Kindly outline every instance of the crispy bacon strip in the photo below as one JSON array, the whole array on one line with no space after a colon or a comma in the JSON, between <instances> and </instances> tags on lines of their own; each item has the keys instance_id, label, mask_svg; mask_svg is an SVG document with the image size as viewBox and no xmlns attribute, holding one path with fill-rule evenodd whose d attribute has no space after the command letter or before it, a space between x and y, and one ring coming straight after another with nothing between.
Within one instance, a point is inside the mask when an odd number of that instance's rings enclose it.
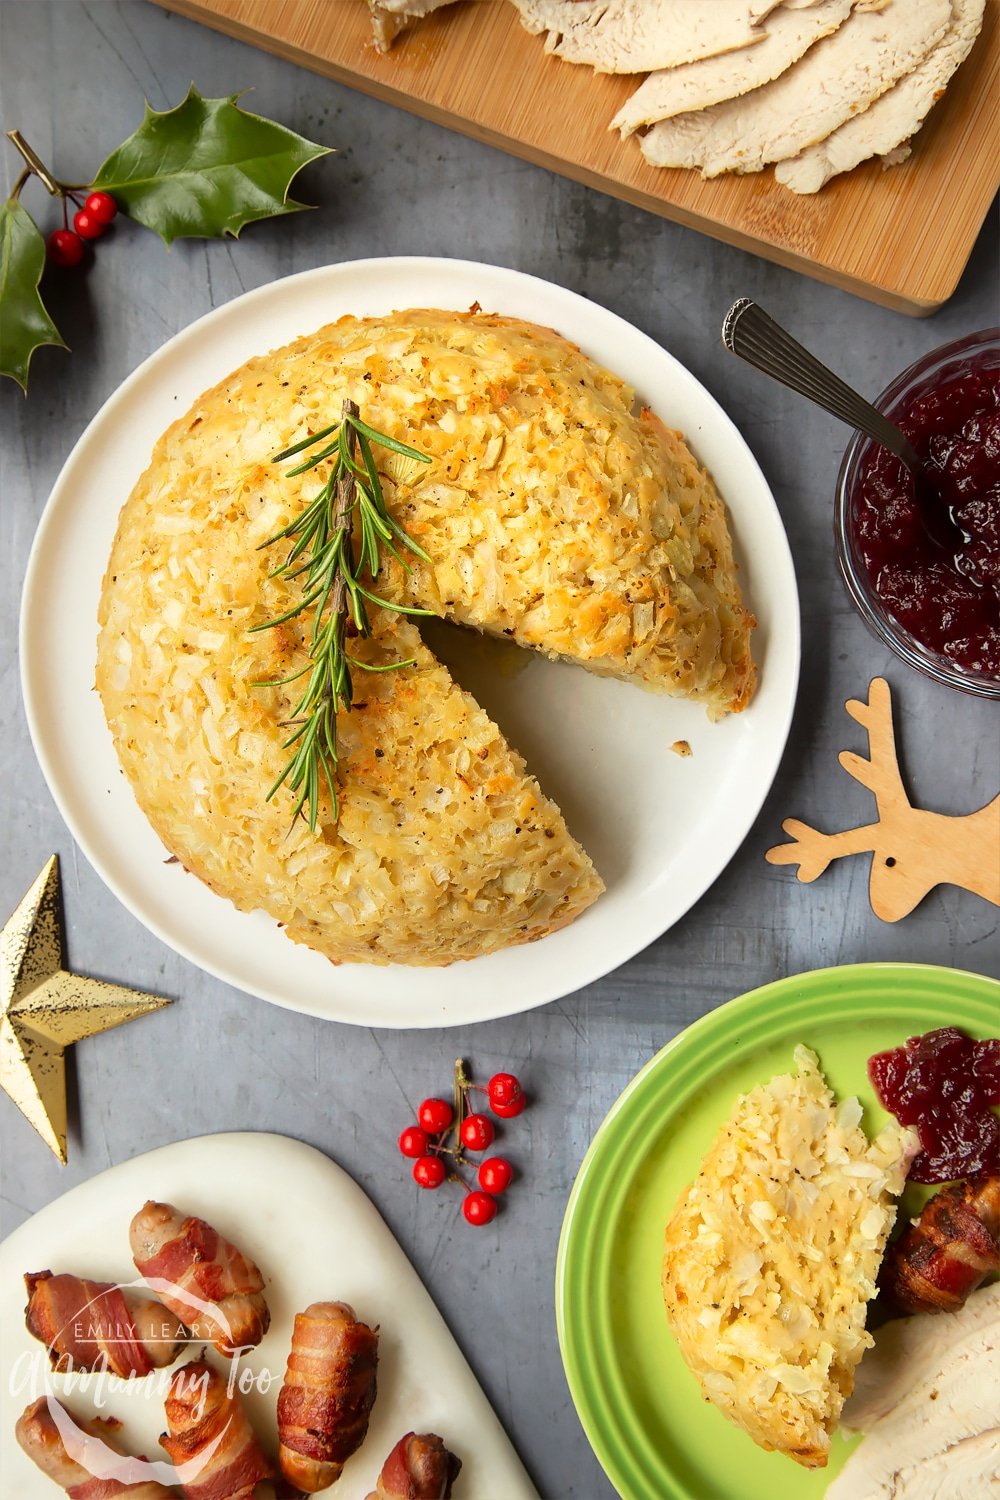
<instances>
[{"instance_id":1,"label":"crispy bacon strip","mask_svg":"<svg viewBox=\"0 0 1000 1500\"><path fill-rule=\"evenodd\" d=\"M988 1175L944 1187L928 1201L919 1217L888 1250L881 1275L882 1286L898 1305L910 1312L953 1310L959 1308L990 1272L1000 1270L1000 1175Z\"/></svg>"},{"instance_id":2,"label":"crispy bacon strip","mask_svg":"<svg viewBox=\"0 0 1000 1500\"><path fill-rule=\"evenodd\" d=\"M93 1281L68 1274L53 1275L49 1270L24 1275L28 1296L25 1318L28 1331L46 1345L52 1367L57 1371L106 1369L122 1378L145 1376L155 1368L169 1364L175 1358L185 1333L182 1325L158 1304L143 1298L130 1306L118 1285Z\"/></svg>"},{"instance_id":3,"label":"crispy bacon strip","mask_svg":"<svg viewBox=\"0 0 1000 1500\"><path fill-rule=\"evenodd\" d=\"M378 1331L358 1321L353 1309L345 1303L317 1302L296 1316L285 1378L277 1402L282 1474L292 1483L310 1495L338 1480L344 1464L364 1440L376 1391Z\"/></svg>"},{"instance_id":4,"label":"crispy bacon strip","mask_svg":"<svg viewBox=\"0 0 1000 1500\"><path fill-rule=\"evenodd\" d=\"M405 1435L393 1449L382 1468L375 1490L368 1495L367 1500L450 1500L453 1484L462 1466L460 1460L448 1450L440 1437L433 1433L418 1435L411 1432Z\"/></svg>"},{"instance_id":5,"label":"crispy bacon strip","mask_svg":"<svg viewBox=\"0 0 1000 1500\"><path fill-rule=\"evenodd\" d=\"M135 1264L144 1277L168 1283L171 1289L155 1288L163 1304L185 1322L198 1339L204 1339L224 1354L259 1344L268 1328L271 1317L263 1293L263 1278L258 1266L202 1219L185 1216L172 1205L148 1201L133 1219L130 1228L130 1242Z\"/></svg>"},{"instance_id":6,"label":"crispy bacon strip","mask_svg":"<svg viewBox=\"0 0 1000 1500\"><path fill-rule=\"evenodd\" d=\"M229 1395L226 1379L201 1359L184 1364L173 1377L165 1404L168 1431L159 1439L176 1468L203 1458L195 1473L185 1476L181 1487L189 1500L251 1500L256 1484L273 1476L275 1470L258 1443L238 1395Z\"/></svg>"},{"instance_id":7,"label":"crispy bacon strip","mask_svg":"<svg viewBox=\"0 0 1000 1500\"><path fill-rule=\"evenodd\" d=\"M49 1398L41 1397L26 1408L15 1425L15 1436L21 1448L47 1477L66 1491L71 1500L114 1500L121 1495L131 1500L171 1500L175 1492L154 1481L144 1481L132 1484L119 1481L95 1478L68 1453L50 1411ZM94 1419L84 1422L73 1417L74 1424L83 1432L101 1441L118 1453L124 1452L111 1435L121 1425L113 1419Z\"/></svg>"}]
</instances>

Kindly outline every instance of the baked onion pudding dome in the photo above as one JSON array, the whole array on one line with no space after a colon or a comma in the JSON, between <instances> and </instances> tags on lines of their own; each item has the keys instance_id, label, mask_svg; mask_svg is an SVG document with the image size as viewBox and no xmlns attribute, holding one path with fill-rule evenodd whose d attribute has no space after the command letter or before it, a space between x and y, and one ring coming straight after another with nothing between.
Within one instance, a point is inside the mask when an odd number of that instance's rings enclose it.
<instances>
[{"instance_id":1,"label":"baked onion pudding dome","mask_svg":"<svg viewBox=\"0 0 1000 1500\"><path fill-rule=\"evenodd\" d=\"M753 689L749 616L740 601L722 501L678 435L633 406L632 391L553 332L498 316L413 310L380 318L347 318L247 364L204 395L165 433L122 512L100 600L97 684L121 762L139 803L159 836L184 865L242 909L262 908L283 923L288 935L338 960L442 964L537 938L573 920L604 888L590 861L495 725L431 654L408 619L372 607L373 637L350 643L351 655L377 663L414 658L414 666L383 673L355 672L354 709L338 716L340 820L324 802L316 833L300 820L288 830L294 800L286 788L264 800L289 759L282 747L302 684L260 686L299 671L308 662L308 612L255 634L252 628L283 616L302 600L302 581L273 575L289 544L263 545L304 510L326 479L326 465L295 478L273 455L337 421L349 397L370 427L428 455L427 465L375 446L388 509L431 558L408 575L394 563L378 575L378 592L596 670L697 699L715 716L745 706Z\"/></svg>"}]
</instances>

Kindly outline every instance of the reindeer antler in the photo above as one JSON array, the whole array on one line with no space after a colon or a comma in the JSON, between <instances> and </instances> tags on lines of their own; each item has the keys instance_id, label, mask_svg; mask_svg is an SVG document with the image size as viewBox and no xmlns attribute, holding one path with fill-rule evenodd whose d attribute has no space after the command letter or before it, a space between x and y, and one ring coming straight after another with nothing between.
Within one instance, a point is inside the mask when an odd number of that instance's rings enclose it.
<instances>
[{"instance_id":1,"label":"reindeer antler","mask_svg":"<svg viewBox=\"0 0 1000 1500\"><path fill-rule=\"evenodd\" d=\"M850 716L866 730L869 741L869 759L850 751L842 751L837 759L851 777L874 793L881 823L887 823L892 816L912 809L900 774L894 733L890 689L885 679L877 677L870 682L868 703L854 699L848 700L845 706Z\"/></svg>"},{"instance_id":2,"label":"reindeer antler","mask_svg":"<svg viewBox=\"0 0 1000 1500\"><path fill-rule=\"evenodd\" d=\"M872 824L831 834L815 829L797 819L790 818L783 821L782 828L792 841L766 850L765 859L775 865L798 864L797 878L804 883L810 883L824 873L831 861L843 856L873 850L878 834L878 824Z\"/></svg>"},{"instance_id":3,"label":"reindeer antler","mask_svg":"<svg viewBox=\"0 0 1000 1500\"><path fill-rule=\"evenodd\" d=\"M879 837L879 825L894 811L910 808L898 769L893 726L890 690L884 678L873 678L870 684L868 702L852 699L845 704L847 712L868 732L870 759L848 751L840 752L839 761L851 776L875 794L880 817L879 822L832 834L826 834L796 819L786 819L781 826L791 837L791 842L767 850L765 857L771 864L798 864L798 880L807 884L824 873L831 861L842 856L875 850Z\"/></svg>"}]
</instances>

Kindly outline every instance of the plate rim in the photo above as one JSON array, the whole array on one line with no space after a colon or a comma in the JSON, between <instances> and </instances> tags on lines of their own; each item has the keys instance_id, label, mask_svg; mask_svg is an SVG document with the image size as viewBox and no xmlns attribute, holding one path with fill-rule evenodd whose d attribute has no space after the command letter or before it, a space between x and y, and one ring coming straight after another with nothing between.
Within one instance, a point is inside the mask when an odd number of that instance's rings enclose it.
<instances>
[{"instance_id":1,"label":"plate rim","mask_svg":"<svg viewBox=\"0 0 1000 1500\"><path fill-rule=\"evenodd\" d=\"M572 289L516 269L458 258L433 256L387 256L330 263L275 279L219 305L184 327L144 359L104 401L72 447L52 487L36 529L25 574L19 619L19 650L22 697L31 740L45 783L69 832L105 886L154 937L202 971L239 990L298 1013L351 1024L411 1029L478 1023L525 1012L560 999L600 979L633 958L684 917L726 869L746 839L773 784L787 744L797 700L801 665L801 608L794 561L774 492L737 424L705 384L672 353L635 324ZM780 587L774 594L784 611L773 622L782 632L787 681L769 726L770 753L764 758L764 773L750 796L741 800L742 816L732 818L733 839L721 864L713 858L685 888L684 906L664 923L652 911L616 946L591 942L591 959L579 969L564 966L533 981L530 973L486 981L478 990L473 975L478 959L431 970L437 975L460 974L455 993L474 997L399 1015L399 1001L371 995L352 999L349 982L338 995L333 983L321 1003L259 979L255 984L239 973L226 954L207 953L197 934L179 932L110 868L73 806L82 795L71 772L64 771L42 725L44 692L31 644L31 624L42 607L42 562L65 506L77 457L109 423L158 365L196 348L215 325L233 317L233 310L279 300L292 288L367 272L401 278L401 297L413 297L405 278L431 277L444 269L456 278L456 302L465 277L491 277L490 291L502 305L505 292L544 293L561 299L554 320L563 321L562 308L581 310L583 346L589 342L585 318L596 316L609 334L617 328L643 343L693 387L772 507ZM395 980L397 993L423 966L378 966ZM371 973L373 966L344 963L330 973ZM531 955L546 939L517 948Z\"/></svg>"},{"instance_id":2,"label":"plate rim","mask_svg":"<svg viewBox=\"0 0 1000 1500\"><path fill-rule=\"evenodd\" d=\"M642 1066L615 1099L595 1131L579 1167L566 1204L557 1247L554 1281L555 1322L563 1371L578 1420L607 1479L625 1500L639 1494L646 1500L646 1493L620 1488L623 1475L615 1452L606 1445L567 1351L573 1337L568 1330L567 1305L568 1260L574 1223L605 1137L635 1095L643 1090L650 1076L669 1066L673 1055L718 1032L717 1041L746 1008L765 993L778 994L806 980L811 984L837 974L846 984L855 976L894 975L904 981L908 975L940 976L993 987L1000 1004L1000 980L975 971L913 961L875 960L805 970L761 984L716 1006L680 1030ZM656 1500L695 1500L688 1490L679 1488L671 1475L673 1487Z\"/></svg>"}]
</instances>

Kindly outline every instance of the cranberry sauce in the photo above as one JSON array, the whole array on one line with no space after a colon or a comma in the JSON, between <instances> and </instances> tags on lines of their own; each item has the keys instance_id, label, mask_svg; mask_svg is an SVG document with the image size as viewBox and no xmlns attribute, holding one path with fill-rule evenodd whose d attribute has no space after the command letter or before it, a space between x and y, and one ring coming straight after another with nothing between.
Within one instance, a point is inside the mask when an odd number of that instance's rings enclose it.
<instances>
[{"instance_id":1,"label":"cranberry sauce","mask_svg":"<svg viewBox=\"0 0 1000 1500\"><path fill-rule=\"evenodd\" d=\"M887 609L912 637L962 670L1000 679L1000 361L995 350L988 350L945 366L932 380L901 399L889 414L924 458L963 537L952 552L935 544L922 524L913 478L897 459L875 444L860 465L850 519L856 545L875 591Z\"/></svg>"},{"instance_id":2,"label":"cranberry sauce","mask_svg":"<svg viewBox=\"0 0 1000 1500\"><path fill-rule=\"evenodd\" d=\"M909 1169L909 1180L921 1183L939 1183L984 1173L1000 1173L1000 1120L992 1107L1000 1104L1000 1038L977 1042L955 1027L944 1027L908 1040L905 1046L874 1055L869 1061L868 1073L880 1101L902 1124L917 1127L922 1147Z\"/></svg>"}]
</instances>

